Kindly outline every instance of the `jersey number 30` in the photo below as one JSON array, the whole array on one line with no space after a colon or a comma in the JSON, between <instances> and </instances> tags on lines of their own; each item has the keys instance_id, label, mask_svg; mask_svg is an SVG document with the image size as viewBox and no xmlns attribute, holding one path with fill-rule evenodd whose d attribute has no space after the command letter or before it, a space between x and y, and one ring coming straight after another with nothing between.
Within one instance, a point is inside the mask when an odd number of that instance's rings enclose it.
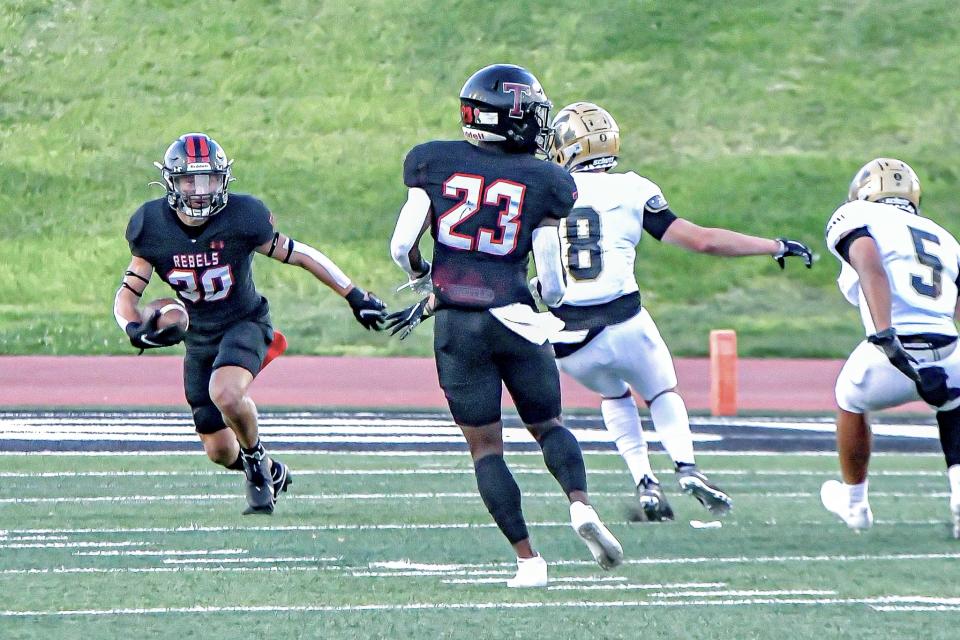
<instances>
[{"instance_id":1,"label":"jersey number 30","mask_svg":"<svg viewBox=\"0 0 960 640\"><path fill-rule=\"evenodd\" d=\"M444 196L460 200L457 204L438 217L437 224L437 240L445 245L462 250L475 250L492 255L501 256L512 253L517 245L525 185L502 179L496 180L485 189L483 176L456 173L443 183ZM500 211L497 230L480 227L475 236L458 232L456 228L480 210L482 194L482 205L498 206L502 201L505 207Z\"/></svg>"},{"instance_id":2,"label":"jersey number 30","mask_svg":"<svg viewBox=\"0 0 960 640\"><path fill-rule=\"evenodd\" d=\"M193 303L203 300L210 302L225 299L229 294L233 284L233 276L229 265L205 269L199 272L194 269L173 269L167 274L166 281L177 290L180 297Z\"/></svg>"}]
</instances>

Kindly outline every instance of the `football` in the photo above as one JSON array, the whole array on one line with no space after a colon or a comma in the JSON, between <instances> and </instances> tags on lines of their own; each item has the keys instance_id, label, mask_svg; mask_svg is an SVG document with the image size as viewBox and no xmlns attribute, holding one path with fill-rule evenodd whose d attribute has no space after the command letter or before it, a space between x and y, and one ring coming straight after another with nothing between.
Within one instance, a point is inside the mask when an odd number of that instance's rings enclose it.
<instances>
[{"instance_id":1,"label":"football","mask_svg":"<svg viewBox=\"0 0 960 640\"><path fill-rule=\"evenodd\" d=\"M173 298L161 298L152 301L143 307L141 314L141 321L146 322L153 316L156 311L160 310L160 316L157 322L157 328L162 329L175 324L179 325L184 332L189 328L189 318L185 307L181 301Z\"/></svg>"}]
</instances>

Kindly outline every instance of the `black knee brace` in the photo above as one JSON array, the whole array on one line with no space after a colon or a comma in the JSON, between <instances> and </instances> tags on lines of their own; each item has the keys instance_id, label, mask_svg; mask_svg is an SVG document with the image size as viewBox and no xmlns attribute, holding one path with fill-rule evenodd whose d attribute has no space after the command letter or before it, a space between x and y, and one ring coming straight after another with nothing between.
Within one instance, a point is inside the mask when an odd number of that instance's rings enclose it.
<instances>
[{"instance_id":1,"label":"black knee brace","mask_svg":"<svg viewBox=\"0 0 960 640\"><path fill-rule=\"evenodd\" d=\"M939 430L940 443L944 454L947 467L960 464L960 408L949 411L936 413Z\"/></svg>"},{"instance_id":2,"label":"black knee brace","mask_svg":"<svg viewBox=\"0 0 960 640\"><path fill-rule=\"evenodd\" d=\"M478 489L485 506L494 519L499 528L512 545L529 537L526 525L522 514L520 489L506 465L502 455L492 454L476 460L474 464Z\"/></svg>"},{"instance_id":3,"label":"black knee brace","mask_svg":"<svg viewBox=\"0 0 960 640\"><path fill-rule=\"evenodd\" d=\"M581 450L578 442L571 432L564 427L558 426L551 429L542 435L538 442L542 450L543 457L546 465L551 474L556 478L566 495L576 491L587 491L586 472Z\"/></svg>"},{"instance_id":4,"label":"black knee brace","mask_svg":"<svg viewBox=\"0 0 960 640\"><path fill-rule=\"evenodd\" d=\"M205 434L214 433L223 429L227 428L220 411L215 405L211 404L192 407L192 411L195 428L198 433Z\"/></svg>"}]
</instances>

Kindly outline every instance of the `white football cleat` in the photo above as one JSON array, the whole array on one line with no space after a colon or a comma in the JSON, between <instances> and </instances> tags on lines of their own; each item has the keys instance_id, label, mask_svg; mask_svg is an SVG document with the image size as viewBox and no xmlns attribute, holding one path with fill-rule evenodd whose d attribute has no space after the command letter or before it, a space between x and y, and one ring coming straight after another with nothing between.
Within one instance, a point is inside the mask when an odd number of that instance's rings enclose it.
<instances>
[{"instance_id":1,"label":"white football cleat","mask_svg":"<svg viewBox=\"0 0 960 640\"><path fill-rule=\"evenodd\" d=\"M570 504L571 526L588 547L595 560L604 570L610 570L621 564L623 560L623 552L621 544L602 522L593 507L578 501Z\"/></svg>"},{"instance_id":2,"label":"white football cleat","mask_svg":"<svg viewBox=\"0 0 960 640\"><path fill-rule=\"evenodd\" d=\"M517 558L517 562L518 568L515 577L507 581L507 587L514 588L531 588L544 587L548 584L547 568L547 564L543 558L539 554L531 558Z\"/></svg>"},{"instance_id":3,"label":"white football cleat","mask_svg":"<svg viewBox=\"0 0 960 640\"><path fill-rule=\"evenodd\" d=\"M873 514L867 501L851 506L849 499L849 491L843 483L835 480L830 480L823 483L820 493L821 502L826 509L841 518L848 527L858 531L870 528L873 522Z\"/></svg>"}]
</instances>

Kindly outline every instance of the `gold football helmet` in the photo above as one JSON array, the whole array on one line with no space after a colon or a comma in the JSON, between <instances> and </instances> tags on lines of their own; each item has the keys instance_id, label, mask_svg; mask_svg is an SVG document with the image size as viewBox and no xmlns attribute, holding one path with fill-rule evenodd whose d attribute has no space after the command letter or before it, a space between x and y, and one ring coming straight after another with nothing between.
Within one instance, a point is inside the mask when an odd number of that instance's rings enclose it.
<instances>
[{"instance_id":1,"label":"gold football helmet","mask_svg":"<svg viewBox=\"0 0 960 640\"><path fill-rule=\"evenodd\" d=\"M565 107L558 112L552 123L552 134L548 150L548 158L568 170L580 170L609 169L616 165L620 146L619 127L609 112L595 104L587 102L578 102Z\"/></svg>"},{"instance_id":2,"label":"gold football helmet","mask_svg":"<svg viewBox=\"0 0 960 640\"><path fill-rule=\"evenodd\" d=\"M893 204L903 208L909 203L915 212L919 211L921 188L919 180L910 166L901 160L889 158L877 158L870 161L857 171L849 187L848 201L863 200Z\"/></svg>"}]
</instances>

